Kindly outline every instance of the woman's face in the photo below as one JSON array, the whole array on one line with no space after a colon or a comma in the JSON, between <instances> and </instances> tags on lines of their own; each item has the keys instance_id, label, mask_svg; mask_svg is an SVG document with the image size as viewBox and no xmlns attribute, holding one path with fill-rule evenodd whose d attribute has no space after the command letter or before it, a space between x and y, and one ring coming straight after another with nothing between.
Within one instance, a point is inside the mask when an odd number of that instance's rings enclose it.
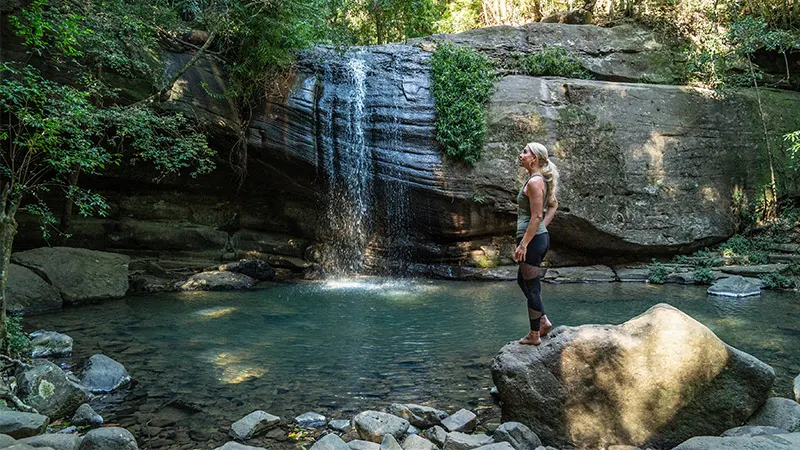
<instances>
[{"instance_id":1,"label":"woman's face","mask_svg":"<svg viewBox=\"0 0 800 450\"><path fill-rule=\"evenodd\" d=\"M519 165L527 169L533 168L536 162L537 162L537 158L528 147L525 147L522 152L518 157L519 161Z\"/></svg>"}]
</instances>

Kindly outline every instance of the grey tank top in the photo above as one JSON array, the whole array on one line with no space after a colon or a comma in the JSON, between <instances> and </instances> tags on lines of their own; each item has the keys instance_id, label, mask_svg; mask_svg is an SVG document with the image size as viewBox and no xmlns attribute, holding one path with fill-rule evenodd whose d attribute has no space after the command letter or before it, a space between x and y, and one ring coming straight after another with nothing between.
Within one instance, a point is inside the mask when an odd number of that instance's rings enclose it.
<instances>
[{"instance_id":1,"label":"grey tank top","mask_svg":"<svg viewBox=\"0 0 800 450\"><path fill-rule=\"evenodd\" d=\"M531 219L531 215L529 199L524 192L528 182L534 177L544 177L539 174L533 174L523 185L518 194L517 199L517 227L516 238L523 238ZM543 199L542 212L543 219L546 212L547 193L548 187L545 182L545 191ZM548 231L542 220L535 234L538 235L548 232Z\"/></svg>"}]
</instances>

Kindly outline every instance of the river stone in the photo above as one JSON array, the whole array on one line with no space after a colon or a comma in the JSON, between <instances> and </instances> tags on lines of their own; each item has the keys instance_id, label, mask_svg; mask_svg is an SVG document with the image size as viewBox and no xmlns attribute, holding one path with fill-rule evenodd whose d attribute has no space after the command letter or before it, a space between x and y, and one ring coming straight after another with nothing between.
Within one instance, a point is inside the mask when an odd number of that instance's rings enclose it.
<instances>
[{"instance_id":1,"label":"river stone","mask_svg":"<svg viewBox=\"0 0 800 450\"><path fill-rule=\"evenodd\" d=\"M78 434L42 434L44 435L35 436L22 439L16 442L36 447L49 447L55 450L77 450L82 440Z\"/></svg>"},{"instance_id":2,"label":"river stone","mask_svg":"<svg viewBox=\"0 0 800 450\"><path fill-rule=\"evenodd\" d=\"M403 450L403 449L393 435L389 434L385 434L379 448L382 450Z\"/></svg>"},{"instance_id":3,"label":"river stone","mask_svg":"<svg viewBox=\"0 0 800 450\"><path fill-rule=\"evenodd\" d=\"M14 444L17 440L6 434L0 434L0 448L4 448Z\"/></svg>"},{"instance_id":4,"label":"river stone","mask_svg":"<svg viewBox=\"0 0 800 450\"><path fill-rule=\"evenodd\" d=\"M428 429L423 432L423 436L428 439L432 442L437 446L441 448L443 446L447 436L447 431L439 426L435 426L429 429Z\"/></svg>"},{"instance_id":5,"label":"river stone","mask_svg":"<svg viewBox=\"0 0 800 450\"><path fill-rule=\"evenodd\" d=\"M493 434L493 438L495 442L507 442L516 450L531 450L543 444L538 436L526 426L518 422L505 422L496 429Z\"/></svg>"},{"instance_id":6,"label":"river stone","mask_svg":"<svg viewBox=\"0 0 800 450\"><path fill-rule=\"evenodd\" d=\"M73 425L82 426L89 426L93 428L102 426L104 422L103 418L96 412L93 409L89 404L85 403L78 407L71 421Z\"/></svg>"},{"instance_id":7,"label":"river stone","mask_svg":"<svg viewBox=\"0 0 800 450\"><path fill-rule=\"evenodd\" d=\"M15 411L0 411L0 433L5 434L17 439L38 435L44 432L50 420L45 416L40 414L19 412Z\"/></svg>"},{"instance_id":8,"label":"river stone","mask_svg":"<svg viewBox=\"0 0 800 450\"><path fill-rule=\"evenodd\" d=\"M12 254L12 262L26 267L41 275L58 290L66 303L77 304L111 298L122 298L128 290L128 265L131 260L128 256L79 248L59 247L45 247Z\"/></svg>"},{"instance_id":9,"label":"river stone","mask_svg":"<svg viewBox=\"0 0 800 450\"><path fill-rule=\"evenodd\" d=\"M715 437L707 436L695 437L688 440L673 448L672 450L784 450L797 450L800 446L800 433L791 433L789 434L777 434L749 437Z\"/></svg>"},{"instance_id":10,"label":"river stone","mask_svg":"<svg viewBox=\"0 0 800 450\"><path fill-rule=\"evenodd\" d=\"M578 327L557 327L541 346L526 346L513 342L504 346L492 363L492 376L500 393L503 421L518 421L528 426L544 441L556 446L601 447L622 442L642 447L669 448L695 435L717 435L744 422L765 400L775 378L774 369L751 356L728 346L703 325L670 305L659 304L621 325L586 325ZM656 398L658 407L652 407Z\"/></svg>"},{"instance_id":11,"label":"river stone","mask_svg":"<svg viewBox=\"0 0 800 450\"><path fill-rule=\"evenodd\" d=\"M114 391L130 383L131 378L124 366L120 363L105 355L101 354L94 354L86 362L82 371L80 379L82 384L93 393L106 393Z\"/></svg>"},{"instance_id":12,"label":"river stone","mask_svg":"<svg viewBox=\"0 0 800 450\"><path fill-rule=\"evenodd\" d=\"M55 311L61 309L63 302L61 295L57 289L28 268L15 264L9 264L6 292L7 298L7 312L26 315L40 312Z\"/></svg>"},{"instance_id":13,"label":"river stone","mask_svg":"<svg viewBox=\"0 0 800 450\"><path fill-rule=\"evenodd\" d=\"M477 425L477 416L473 413L465 409L462 409L442 420L441 424L444 429L450 432L459 431L467 433L473 432Z\"/></svg>"},{"instance_id":14,"label":"river stone","mask_svg":"<svg viewBox=\"0 0 800 450\"><path fill-rule=\"evenodd\" d=\"M37 409L39 413L55 419L72 415L81 404L89 400L89 394L80 386L68 379L67 374L55 364L47 360L37 359L32 362L31 367L16 375L16 394L23 402Z\"/></svg>"},{"instance_id":15,"label":"river stone","mask_svg":"<svg viewBox=\"0 0 800 450\"><path fill-rule=\"evenodd\" d=\"M30 334L32 349L31 354L31 358L57 357L63 357L71 355L73 347L73 339L68 335L56 332L42 330L38 330Z\"/></svg>"},{"instance_id":16,"label":"river stone","mask_svg":"<svg viewBox=\"0 0 800 450\"><path fill-rule=\"evenodd\" d=\"M510 443L506 442L500 442L498 443L494 443L482 446L477 448L476 450L514 450L514 447ZM530 449L533 450L533 448Z\"/></svg>"},{"instance_id":17,"label":"river stone","mask_svg":"<svg viewBox=\"0 0 800 450\"><path fill-rule=\"evenodd\" d=\"M262 435L271 429L277 426L280 422L280 418L260 410L257 410L249 414L232 424L229 433L233 438L240 440L245 440Z\"/></svg>"},{"instance_id":18,"label":"river stone","mask_svg":"<svg viewBox=\"0 0 800 450\"><path fill-rule=\"evenodd\" d=\"M616 280L616 276L614 272L610 267L602 265L596 265L592 266L570 267L548 268L543 280L555 283L574 283L597 282L611 282Z\"/></svg>"},{"instance_id":19,"label":"river stone","mask_svg":"<svg viewBox=\"0 0 800 450\"><path fill-rule=\"evenodd\" d=\"M800 404L790 399L777 397L770 397L764 404L754 415L747 420L747 425L764 426L771 426L786 430L791 433L800 431Z\"/></svg>"},{"instance_id":20,"label":"river stone","mask_svg":"<svg viewBox=\"0 0 800 450\"><path fill-rule=\"evenodd\" d=\"M249 289L252 288L255 282L252 278L246 275L238 273L222 271L210 271L196 274L192 276L185 282L178 284L179 289L186 291L219 291Z\"/></svg>"},{"instance_id":21,"label":"river stone","mask_svg":"<svg viewBox=\"0 0 800 450\"><path fill-rule=\"evenodd\" d=\"M448 416L446 412L430 407L414 404L403 404L393 403L388 409L389 413L405 419L409 421L411 425L422 428L428 428L442 423L440 422Z\"/></svg>"},{"instance_id":22,"label":"river stone","mask_svg":"<svg viewBox=\"0 0 800 450\"><path fill-rule=\"evenodd\" d=\"M230 263L220 266L217 270L239 273L259 281L271 281L275 276L275 271L267 262L257 259L252 260L244 260Z\"/></svg>"},{"instance_id":23,"label":"river stone","mask_svg":"<svg viewBox=\"0 0 800 450\"><path fill-rule=\"evenodd\" d=\"M91 430L84 436L79 446L79 450L138 450L138 445L133 435L125 429L120 427L104 427Z\"/></svg>"},{"instance_id":24,"label":"river stone","mask_svg":"<svg viewBox=\"0 0 800 450\"><path fill-rule=\"evenodd\" d=\"M795 399L799 404L800 402L800 375L798 375L794 380L793 387L793 391Z\"/></svg>"},{"instance_id":25,"label":"river stone","mask_svg":"<svg viewBox=\"0 0 800 450\"><path fill-rule=\"evenodd\" d=\"M708 288L707 292L713 295L735 297L743 297L761 294L761 287L762 283L760 279L747 278L736 275L731 277L721 279L715 282Z\"/></svg>"},{"instance_id":26,"label":"river stone","mask_svg":"<svg viewBox=\"0 0 800 450\"><path fill-rule=\"evenodd\" d=\"M351 450L347 443L346 443L337 435L332 433L324 436L318 440L313 444L309 450Z\"/></svg>"},{"instance_id":27,"label":"river stone","mask_svg":"<svg viewBox=\"0 0 800 450\"><path fill-rule=\"evenodd\" d=\"M317 427L322 426L326 424L326 417L320 414L313 412L308 412L295 417L294 422L297 425L301 427Z\"/></svg>"},{"instance_id":28,"label":"river stone","mask_svg":"<svg viewBox=\"0 0 800 450\"><path fill-rule=\"evenodd\" d=\"M222 446L216 448L215 450L267 450L263 447L255 447L246 445L231 441L227 443Z\"/></svg>"},{"instance_id":29,"label":"river stone","mask_svg":"<svg viewBox=\"0 0 800 450\"><path fill-rule=\"evenodd\" d=\"M403 450L436 450L437 446L432 442L425 438L415 434L413 435L408 435L403 442L402 445Z\"/></svg>"},{"instance_id":30,"label":"river stone","mask_svg":"<svg viewBox=\"0 0 800 450\"><path fill-rule=\"evenodd\" d=\"M348 447L352 450L380 450L380 444L373 442L362 440L355 439L350 441L347 443Z\"/></svg>"},{"instance_id":31,"label":"river stone","mask_svg":"<svg viewBox=\"0 0 800 450\"><path fill-rule=\"evenodd\" d=\"M617 279L621 282L647 282L650 274L649 269L645 268L629 267L621 267L619 268L615 268L615 272L617 276Z\"/></svg>"},{"instance_id":32,"label":"river stone","mask_svg":"<svg viewBox=\"0 0 800 450\"><path fill-rule=\"evenodd\" d=\"M727 430L721 434L721 437L749 437L766 435L777 434L786 434L789 432L783 429L771 426L741 426Z\"/></svg>"},{"instance_id":33,"label":"river stone","mask_svg":"<svg viewBox=\"0 0 800 450\"><path fill-rule=\"evenodd\" d=\"M352 429L352 423L348 420L340 419L331 420L328 424L328 427L336 431L346 433Z\"/></svg>"},{"instance_id":34,"label":"river stone","mask_svg":"<svg viewBox=\"0 0 800 450\"><path fill-rule=\"evenodd\" d=\"M456 431L448 433L442 448L445 450L469 450L484 446L493 443L492 437L484 434L468 434Z\"/></svg>"},{"instance_id":35,"label":"river stone","mask_svg":"<svg viewBox=\"0 0 800 450\"><path fill-rule=\"evenodd\" d=\"M354 417L354 425L359 435L362 439L377 443L382 442L384 434L392 434L397 439L401 438L406 432L410 424L407 420L401 418L391 414L368 410L360 413Z\"/></svg>"}]
</instances>

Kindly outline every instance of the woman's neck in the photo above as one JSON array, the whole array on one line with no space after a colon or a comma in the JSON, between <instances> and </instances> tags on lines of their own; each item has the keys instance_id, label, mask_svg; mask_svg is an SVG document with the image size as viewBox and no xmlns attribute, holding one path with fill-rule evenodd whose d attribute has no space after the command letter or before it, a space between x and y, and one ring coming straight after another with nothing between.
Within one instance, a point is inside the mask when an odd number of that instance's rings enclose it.
<instances>
[{"instance_id":1,"label":"woman's neck","mask_svg":"<svg viewBox=\"0 0 800 450\"><path fill-rule=\"evenodd\" d=\"M532 167L527 169L530 176L537 175L535 174L540 174L541 176L541 169L537 167L536 168Z\"/></svg>"}]
</instances>

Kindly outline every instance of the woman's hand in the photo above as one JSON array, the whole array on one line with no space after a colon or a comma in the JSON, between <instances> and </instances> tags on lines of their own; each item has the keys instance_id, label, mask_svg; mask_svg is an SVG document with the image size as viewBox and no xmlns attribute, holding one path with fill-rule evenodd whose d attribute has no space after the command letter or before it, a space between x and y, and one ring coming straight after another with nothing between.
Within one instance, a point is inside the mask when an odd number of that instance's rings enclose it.
<instances>
[{"instance_id":1,"label":"woman's hand","mask_svg":"<svg viewBox=\"0 0 800 450\"><path fill-rule=\"evenodd\" d=\"M521 243L516 248L514 255L514 260L517 262L521 262L525 261L526 253L527 250L526 246Z\"/></svg>"}]
</instances>

